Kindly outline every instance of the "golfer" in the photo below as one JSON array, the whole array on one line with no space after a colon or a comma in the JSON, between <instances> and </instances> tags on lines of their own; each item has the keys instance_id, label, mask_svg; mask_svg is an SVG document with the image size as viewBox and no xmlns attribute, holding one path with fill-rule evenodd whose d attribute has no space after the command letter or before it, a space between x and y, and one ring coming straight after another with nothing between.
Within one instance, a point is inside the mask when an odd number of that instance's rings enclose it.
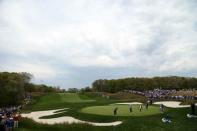
<instances>
[{"instance_id":1,"label":"golfer","mask_svg":"<svg viewBox=\"0 0 197 131\"><path fill-rule=\"evenodd\" d=\"M148 109L149 104L147 102L146 105L146 109Z\"/></svg>"},{"instance_id":2,"label":"golfer","mask_svg":"<svg viewBox=\"0 0 197 131\"><path fill-rule=\"evenodd\" d=\"M164 105L162 104L160 104L160 110L163 114L164 110Z\"/></svg>"},{"instance_id":3,"label":"golfer","mask_svg":"<svg viewBox=\"0 0 197 131\"><path fill-rule=\"evenodd\" d=\"M117 112L118 108L117 106L114 110L114 115L117 115Z\"/></svg>"},{"instance_id":4,"label":"golfer","mask_svg":"<svg viewBox=\"0 0 197 131\"><path fill-rule=\"evenodd\" d=\"M130 114L132 111L132 105L130 103L129 110Z\"/></svg>"},{"instance_id":5,"label":"golfer","mask_svg":"<svg viewBox=\"0 0 197 131\"><path fill-rule=\"evenodd\" d=\"M142 103L139 107L140 113L142 110Z\"/></svg>"}]
</instances>

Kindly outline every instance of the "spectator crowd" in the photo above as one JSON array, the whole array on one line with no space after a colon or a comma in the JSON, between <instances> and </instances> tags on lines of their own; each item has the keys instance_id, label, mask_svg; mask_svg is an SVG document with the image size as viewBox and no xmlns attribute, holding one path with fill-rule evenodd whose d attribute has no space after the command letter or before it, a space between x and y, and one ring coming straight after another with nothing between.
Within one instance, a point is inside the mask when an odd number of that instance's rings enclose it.
<instances>
[{"instance_id":1,"label":"spectator crowd","mask_svg":"<svg viewBox=\"0 0 197 131\"><path fill-rule=\"evenodd\" d=\"M190 93L183 95L176 93L179 92L173 89L172 90L162 89L155 89L153 90L140 91L132 90L124 90L124 92L129 92L135 94L146 96L147 98L156 99L168 99L183 100L197 100L197 95L193 95L193 97Z\"/></svg>"},{"instance_id":2,"label":"spectator crowd","mask_svg":"<svg viewBox=\"0 0 197 131\"><path fill-rule=\"evenodd\" d=\"M4 108L0 108L0 131L12 131L16 128L18 128L18 124L20 120L21 117L19 111L21 107L20 106L18 107L14 107Z\"/></svg>"}]
</instances>

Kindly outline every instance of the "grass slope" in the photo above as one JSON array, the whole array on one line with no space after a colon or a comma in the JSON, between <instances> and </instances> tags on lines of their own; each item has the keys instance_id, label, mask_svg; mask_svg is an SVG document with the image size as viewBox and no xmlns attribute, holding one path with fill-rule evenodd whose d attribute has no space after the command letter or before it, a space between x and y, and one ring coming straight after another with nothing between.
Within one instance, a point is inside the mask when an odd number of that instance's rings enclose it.
<instances>
[{"instance_id":1,"label":"grass slope","mask_svg":"<svg viewBox=\"0 0 197 131\"><path fill-rule=\"evenodd\" d=\"M61 101L63 102L76 103L88 102L92 102L96 100L92 100L88 97L83 95L81 95L74 93L59 93L60 97L61 97Z\"/></svg>"},{"instance_id":2,"label":"grass slope","mask_svg":"<svg viewBox=\"0 0 197 131\"><path fill-rule=\"evenodd\" d=\"M37 98L37 101L33 103L25 109L28 111L46 110L53 109L68 107L65 105L71 104L71 105L75 103L75 104L78 103L83 103L96 101L87 96L81 94L71 93L49 93L49 94L41 96L42 97Z\"/></svg>"}]
</instances>

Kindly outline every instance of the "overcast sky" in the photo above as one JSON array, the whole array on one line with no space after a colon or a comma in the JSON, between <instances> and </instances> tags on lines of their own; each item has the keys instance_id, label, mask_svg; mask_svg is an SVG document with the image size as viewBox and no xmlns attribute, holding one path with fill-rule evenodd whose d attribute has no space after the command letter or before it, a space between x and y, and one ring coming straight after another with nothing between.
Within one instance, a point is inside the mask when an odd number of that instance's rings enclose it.
<instances>
[{"instance_id":1,"label":"overcast sky","mask_svg":"<svg viewBox=\"0 0 197 131\"><path fill-rule=\"evenodd\" d=\"M21 72L31 72L34 76L34 82L39 83L45 83L51 85L58 85L64 88L75 87L79 88L91 85L94 80L108 78L108 79L129 77L136 76L140 77L143 76L149 77L156 76L177 75L186 76L197 76L197 0L0 0L0 71Z\"/></svg>"}]
</instances>

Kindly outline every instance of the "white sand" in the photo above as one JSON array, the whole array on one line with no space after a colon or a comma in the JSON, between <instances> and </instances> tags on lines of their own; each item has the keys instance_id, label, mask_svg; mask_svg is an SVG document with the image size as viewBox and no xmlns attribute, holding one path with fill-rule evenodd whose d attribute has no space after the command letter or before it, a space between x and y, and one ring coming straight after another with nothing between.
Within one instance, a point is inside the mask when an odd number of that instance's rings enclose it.
<instances>
[{"instance_id":1,"label":"white sand","mask_svg":"<svg viewBox=\"0 0 197 131\"><path fill-rule=\"evenodd\" d=\"M179 105L182 103L178 101L163 101L159 102L156 102L152 104L157 104L158 105L162 104L167 107L174 108L181 108L190 107L190 105ZM197 104L196 103L196 105L197 105Z\"/></svg>"},{"instance_id":2,"label":"white sand","mask_svg":"<svg viewBox=\"0 0 197 131\"><path fill-rule=\"evenodd\" d=\"M123 103L114 103L114 104L127 105L138 105L143 103L137 102L125 102Z\"/></svg>"},{"instance_id":3,"label":"white sand","mask_svg":"<svg viewBox=\"0 0 197 131\"><path fill-rule=\"evenodd\" d=\"M53 110L41 111L33 112L26 114L22 114L21 113L22 117L26 117L32 119L37 122L39 123L48 124L56 124L69 123L67 124L76 123L83 123L90 124L96 126L114 126L118 125L122 123L121 121L112 122L104 123L99 123L84 121L73 118L75 117L65 116L56 118L44 119L40 119L40 117L52 115L60 113L61 112L56 113L54 112L59 111L63 109L59 109L57 110Z\"/></svg>"},{"instance_id":4,"label":"white sand","mask_svg":"<svg viewBox=\"0 0 197 131\"><path fill-rule=\"evenodd\" d=\"M182 103L178 101L162 101L158 102L152 103L158 105L162 104L167 107L174 108L181 108L190 107L190 105L179 105ZM111 105L117 104L122 105L137 105L142 104L144 103L136 102L126 102L122 103L118 103L110 104ZM197 106L197 102L195 105Z\"/></svg>"}]
</instances>

